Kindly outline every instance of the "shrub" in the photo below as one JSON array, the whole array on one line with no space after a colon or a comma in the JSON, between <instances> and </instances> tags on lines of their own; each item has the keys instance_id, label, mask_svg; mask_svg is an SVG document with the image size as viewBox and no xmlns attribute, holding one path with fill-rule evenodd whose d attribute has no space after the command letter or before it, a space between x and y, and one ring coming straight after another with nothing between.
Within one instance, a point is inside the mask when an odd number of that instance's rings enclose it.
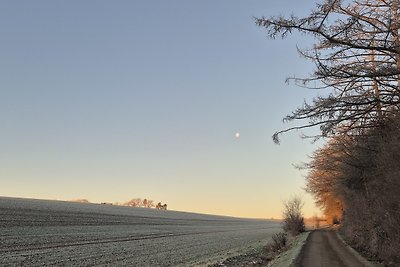
<instances>
[{"instance_id":1,"label":"shrub","mask_svg":"<svg viewBox=\"0 0 400 267\"><path fill-rule=\"evenodd\" d=\"M284 202L283 221L283 228L285 232L288 232L294 236L299 234L305 231L305 227L304 218L302 215L302 211L301 211L304 204L303 204L302 200L298 197L293 197L287 201Z\"/></svg>"},{"instance_id":2,"label":"shrub","mask_svg":"<svg viewBox=\"0 0 400 267\"><path fill-rule=\"evenodd\" d=\"M279 252L284 248L286 247L287 241L287 237L285 233L284 232L280 232L272 236L272 241L269 246L270 251L275 252Z\"/></svg>"}]
</instances>

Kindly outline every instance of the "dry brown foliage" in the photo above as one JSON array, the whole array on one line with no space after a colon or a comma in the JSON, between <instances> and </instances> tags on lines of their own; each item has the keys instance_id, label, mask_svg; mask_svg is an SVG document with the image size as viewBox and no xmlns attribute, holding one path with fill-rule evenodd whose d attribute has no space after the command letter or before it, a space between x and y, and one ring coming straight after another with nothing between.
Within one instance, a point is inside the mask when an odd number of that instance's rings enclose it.
<instances>
[{"instance_id":1,"label":"dry brown foliage","mask_svg":"<svg viewBox=\"0 0 400 267\"><path fill-rule=\"evenodd\" d=\"M338 137L330 141L325 147L314 153L311 163L307 165L310 169L307 179L307 188L315 197L318 205L324 209L326 216L333 219L334 215L340 215L342 222L341 232L352 245L372 259L384 261L388 265L395 265L400 263L400 231L398 225L400 217L400 115L387 118L377 128L368 130L357 136L347 137Z\"/></svg>"}]
</instances>

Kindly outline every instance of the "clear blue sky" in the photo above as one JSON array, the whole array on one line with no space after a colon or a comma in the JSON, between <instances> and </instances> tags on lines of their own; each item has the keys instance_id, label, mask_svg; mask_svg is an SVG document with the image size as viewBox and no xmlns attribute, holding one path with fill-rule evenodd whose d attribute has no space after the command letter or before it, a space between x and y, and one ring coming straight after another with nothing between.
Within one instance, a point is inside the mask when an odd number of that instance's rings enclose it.
<instances>
[{"instance_id":1,"label":"clear blue sky","mask_svg":"<svg viewBox=\"0 0 400 267\"><path fill-rule=\"evenodd\" d=\"M276 146L271 139L273 132L287 127L281 122L283 117L312 96L308 90L285 84L285 77L308 75L313 65L298 56L295 46L306 47L312 39L296 36L283 40L268 40L263 30L255 25L253 16L304 14L313 7L315 1L258 1L210 0L186 1L180 0L94 1L1 1L0 6L0 122L0 195L65 200L84 197L93 202L122 202L138 196L168 203L172 209L207 213L249 217L280 217L282 200L294 194L301 194L306 201L305 214L310 217L315 213L312 198L303 191L305 175L291 165L303 162L316 147L295 132L282 136L282 145ZM235 138L235 132L240 132L240 138Z\"/></svg>"}]
</instances>

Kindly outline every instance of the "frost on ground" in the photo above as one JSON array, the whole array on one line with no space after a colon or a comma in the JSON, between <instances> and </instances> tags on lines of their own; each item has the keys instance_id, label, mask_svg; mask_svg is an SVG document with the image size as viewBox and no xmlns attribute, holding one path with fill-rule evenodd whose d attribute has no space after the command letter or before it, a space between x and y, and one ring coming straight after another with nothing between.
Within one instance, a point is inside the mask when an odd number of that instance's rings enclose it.
<instances>
[{"instance_id":1,"label":"frost on ground","mask_svg":"<svg viewBox=\"0 0 400 267\"><path fill-rule=\"evenodd\" d=\"M309 232L305 232L295 237L291 237L289 240L289 244L286 250L278 254L275 252L271 251L267 248L266 243L261 244L257 247L253 247L252 250L242 251L242 253L238 255L228 258L223 261L209 265L209 267L252 267L259 266L280 267L297 266L296 261L299 256L302 249L308 237Z\"/></svg>"},{"instance_id":2,"label":"frost on ground","mask_svg":"<svg viewBox=\"0 0 400 267\"><path fill-rule=\"evenodd\" d=\"M282 253L268 264L267 266L270 267L281 267L294 266L296 260L299 256L303 247L305 244L310 233L311 232L305 232L294 238L289 247L289 249Z\"/></svg>"},{"instance_id":3,"label":"frost on ground","mask_svg":"<svg viewBox=\"0 0 400 267\"><path fill-rule=\"evenodd\" d=\"M163 211L152 209L134 208L103 205L0 197L0 266L41 266L46 265L91 266L119 265L132 266L183 266L204 265L210 262L215 262L244 251L248 251L267 243L271 236L282 229L279 223L265 220L254 220L171 211Z\"/></svg>"}]
</instances>

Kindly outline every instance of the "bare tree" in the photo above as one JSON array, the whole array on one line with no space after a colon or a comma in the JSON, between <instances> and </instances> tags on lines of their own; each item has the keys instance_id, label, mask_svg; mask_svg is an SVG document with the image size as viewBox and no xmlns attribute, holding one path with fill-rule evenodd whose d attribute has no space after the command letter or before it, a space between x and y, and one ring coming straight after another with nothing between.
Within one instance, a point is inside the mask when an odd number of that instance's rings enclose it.
<instances>
[{"instance_id":1,"label":"bare tree","mask_svg":"<svg viewBox=\"0 0 400 267\"><path fill-rule=\"evenodd\" d=\"M399 191L400 185L400 153L400 50L399 27L399 0L324 0L313 9L308 16L301 18L294 16L288 18L278 17L255 19L259 26L265 27L270 38L285 37L294 31L312 36L315 40L314 46L309 49L300 50L301 55L313 61L315 69L311 76L304 78L289 78L300 85L311 89L326 90L318 97L298 108L285 118L286 121L307 120L307 123L277 132L273 139L278 142L278 135L291 130L318 126L322 132L317 137L329 137L329 142L322 148L316 151L306 166L309 170L307 177L307 189L315 198L317 203L330 218L331 223L342 218L342 231L349 242L390 265L400 265L399 251L400 235L398 224L400 217ZM296 225L292 219L300 216L289 216L292 210L298 210L300 203L288 201L285 205L285 227L290 230L290 225Z\"/></svg>"},{"instance_id":2,"label":"bare tree","mask_svg":"<svg viewBox=\"0 0 400 267\"><path fill-rule=\"evenodd\" d=\"M146 198L144 199L138 198L134 198L127 202L126 202L123 204L124 206L137 207L151 208L155 206L154 203L154 201Z\"/></svg>"},{"instance_id":3,"label":"bare tree","mask_svg":"<svg viewBox=\"0 0 400 267\"><path fill-rule=\"evenodd\" d=\"M284 206L283 215L283 227L284 231L289 232L293 235L297 235L300 233L304 232L305 230L304 218L302 213L302 209L304 205L300 197L292 197L292 198L288 200L283 202Z\"/></svg>"},{"instance_id":4,"label":"bare tree","mask_svg":"<svg viewBox=\"0 0 400 267\"><path fill-rule=\"evenodd\" d=\"M142 199L140 198L136 198L129 200L130 201L124 203L123 205L125 206L136 207L141 207L142 205Z\"/></svg>"},{"instance_id":5,"label":"bare tree","mask_svg":"<svg viewBox=\"0 0 400 267\"><path fill-rule=\"evenodd\" d=\"M287 18L283 17L261 18L256 19L257 25L265 27L270 38L285 37L293 31L311 35L317 41L311 49L298 51L305 57L313 61L316 67L313 75L307 78L292 78L300 85L314 89L328 89L329 93L314 99L310 103L306 103L285 118L286 121L301 120L308 120L309 123L279 131L274 136L274 141L279 142L278 135L291 130L319 126L321 130L321 136L330 136L340 133L357 134L367 128L374 128L388 113L397 112L400 106L399 76L400 70L398 24L398 0L387 1L379 0L366 0L350 1L326 0L321 4L317 4L315 9L307 17L301 18L293 16Z\"/></svg>"},{"instance_id":6,"label":"bare tree","mask_svg":"<svg viewBox=\"0 0 400 267\"><path fill-rule=\"evenodd\" d=\"M154 206L154 202L153 200L145 199L143 201L143 207L150 208L154 207L155 205Z\"/></svg>"}]
</instances>

